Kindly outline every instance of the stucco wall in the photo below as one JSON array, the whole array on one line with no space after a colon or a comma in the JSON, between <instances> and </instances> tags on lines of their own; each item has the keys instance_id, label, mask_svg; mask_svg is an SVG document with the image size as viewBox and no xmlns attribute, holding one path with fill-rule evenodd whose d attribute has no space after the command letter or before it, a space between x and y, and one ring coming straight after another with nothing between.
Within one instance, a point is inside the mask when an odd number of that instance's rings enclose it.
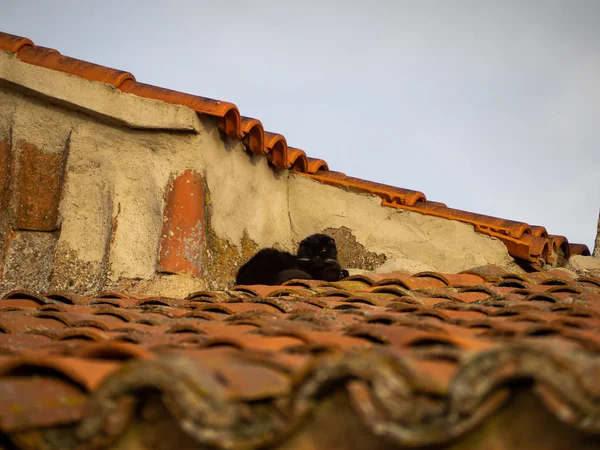
<instances>
[{"instance_id":1,"label":"stucco wall","mask_svg":"<svg viewBox=\"0 0 600 450\"><path fill-rule=\"evenodd\" d=\"M41 292L66 289L88 295L112 288L168 295L184 295L193 290L224 288L231 284L237 267L259 248L272 245L294 251L298 241L310 233L326 230L337 238L342 262L352 268L374 270L396 269L457 271L488 263L507 265L512 261L501 242L474 232L471 225L383 207L377 197L348 192L286 171L278 173L268 166L266 158L249 155L240 141L233 141L221 134L214 121L187 108L125 94L103 84L22 63L9 53L0 52L0 145L5 142L1 169L7 176L9 186L6 207L0 214L2 248L0 256L0 292L23 287ZM199 275L157 273L157 260L160 250L166 192L172 179L189 168L204 179L205 224ZM32 180L48 179L54 175L36 172L22 156L25 145L40 162L49 154L57 156L56 178L61 180L56 195L59 200L56 227L24 229L18 225L19 206L28 188L23 186L24 174L32 173ZM36 191L32 198L43 198L45 193Z\"/></svg>"},{"instance_id":2,"label":"stucco wall","mask_svg":"<svg viewBox=\"0 0 600 450\"><path fill-rule=\"evenodd\" d=\"M364 246L365 251L386 255L386 261L376 271L407 270L434 270L456 272L481 265L490 264L508 265L513 261L500 241L474 232L472 226L459 222L381 206L379 197L368 195L351 193L339 188L325 185L302 176L292 176L290 180L290 214L297 239L313 232L329 228L338 229L343 227L350 229L357 242ZM343 247L340 252L343 261L345 252ZM353 263L350 257L346 264ZM372 267L358 267L368 269Z\"/></svg>"}]
</instances>

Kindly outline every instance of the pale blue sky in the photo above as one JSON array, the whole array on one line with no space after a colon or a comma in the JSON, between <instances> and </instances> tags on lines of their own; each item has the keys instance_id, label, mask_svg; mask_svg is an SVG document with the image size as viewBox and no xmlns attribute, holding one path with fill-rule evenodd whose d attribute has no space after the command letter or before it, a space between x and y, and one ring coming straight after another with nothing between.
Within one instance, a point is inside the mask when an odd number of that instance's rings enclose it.
<instances>
[{"instance_id":1,"label":"pale blue sky","mask_svg":"<svg viewBox=\"0 0 600 450\"><path fill-rule=\"evenodd\" d=\"M29 37L38 45L55 48L63 54L132 72L139 81L236 103L243 115L260 118L267 130L284 134L290 145L304 149L309 156L326 159L331 168L355 176L424 192L428 198L456 208L545 226L551 234L563 234L572 242L583 242L593 249L600 199L600 0L557 0L321 1L132 1L1 1L0 31Z\"/></svg>"}]
</instances>

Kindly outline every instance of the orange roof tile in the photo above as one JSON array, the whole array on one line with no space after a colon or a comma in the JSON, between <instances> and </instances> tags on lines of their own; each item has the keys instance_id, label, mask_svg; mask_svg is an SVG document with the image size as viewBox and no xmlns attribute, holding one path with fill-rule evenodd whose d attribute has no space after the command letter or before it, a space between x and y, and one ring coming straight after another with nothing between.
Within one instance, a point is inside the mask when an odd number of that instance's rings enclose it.
<instances>
[{"instance_id":1,"label":"orange roof tile","mask_svg":"<svg viewBox=\"0 0 600 450\"><path fill-rule=\"evenodd\" d=\"M0 49L14 53L21 60L30 64L64 72L91 80L110 84L125 92L143 97L186 106L201 114L205 114L219 119L219 128L230 137L241 140L254 155L265 155L276 170L289 169L323 183L378 195L385 206L408 210L472 224L477 232L500 239L506 246L511 255L522 260L534 263L556 263L560 258L568 259L571 254L590 255L589 249L584 244L570 244L564 236L549 235L544 227L449 208L443 203L429 201L422 192L395 187L348 176L339 172L330 171L326 161L309 157L300 149L289 147L283 135L266 131L259 120L241 116L237 106L231 103L183 93L137 82L133 74L64 56L55 50L37 46L30 39L0 32ZM0 180L6 170L3 166L3 143L0 141ZM4 194L0 190L0 203Z\"/></svg>"},{"instance_id":2,"label":"orange roof tile","mask_svg":"<svg viewBox=\"0 0 600 450\"><path fill-rule=\"evenodd\" d=\"M60 432L67 448L112 448L135 420L152 425L157 416L137 413L157 391L173 421L169 433L154 437L153 447L173 445L176 433L185 431L190 440L184 447L211 446L218 448L308 448L292 439L300 433L317 433L318 427L308 419L333 400L342 387L350 402L337 403L334 415L351 420L372 442L382 437L391 445L413 447L467 443L473 431L498 443L505 433L511 434L513 449L532 432L516 436L511 427L486 427L496 414L516 414L515 422L528 421L527 408L515 401L522 392L535 393L547 415L570 432L569 448L580 448L581 442L600 446L600 385L600 278L581 276L563 270L515 275L493 265L455 274L431 272L360 275L335 283L292 281L285 286L238 286L235 290L196 292L184 299L113 294L114 306L108 307L97 299L56 292L43 296L16 290L0 300L0 433L9 443L26 431L33 438ZM340 436L339 448L352 448L353 436ZM329 448L325 441L313 436L314 448Z\"/></svg>"},{"instance_id":3,"label":"orange roof tile","mask_svg":"<svg viewBox=\"0 0 600 450\"><path fill-rule=\"evenodd\" d=\"M204 235L202 227L204 226L204 211L202 203L197 200L203 198L204 186L204 179L194 171L188 169L172 181L168 189L166 203L160 240L160 250L157 271L167 273L176 273L185 272L200 276L200 265L197 260L195 265L190 259L189 255L201 255L201 243Z\"/></svg>"}]
</instances>

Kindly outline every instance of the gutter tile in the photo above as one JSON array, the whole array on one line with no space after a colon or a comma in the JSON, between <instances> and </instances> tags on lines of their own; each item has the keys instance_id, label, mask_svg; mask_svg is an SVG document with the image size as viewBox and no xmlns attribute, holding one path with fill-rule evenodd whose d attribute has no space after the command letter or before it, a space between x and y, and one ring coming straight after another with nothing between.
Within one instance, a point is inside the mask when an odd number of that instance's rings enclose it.
<instances>
[{"instance_id":1,"label":"gutter tile","mask_svg":"<svg viewBox=\"0 0 600 450\"><path fill-rule=\"evenodd\" d=\"M202 275L200 262L203 250L204 234L204 185L203 178L197 173L188 169L172 181L168 189L160 241L160 249L157 271L165 273L188 273L198 276Z\"/></svg>"}]
</instances>

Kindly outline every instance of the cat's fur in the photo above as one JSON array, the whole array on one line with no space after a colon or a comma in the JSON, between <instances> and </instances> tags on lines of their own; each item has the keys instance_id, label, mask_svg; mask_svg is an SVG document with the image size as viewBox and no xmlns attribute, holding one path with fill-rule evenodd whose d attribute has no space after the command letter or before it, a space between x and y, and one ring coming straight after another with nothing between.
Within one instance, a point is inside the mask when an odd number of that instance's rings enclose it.
<instances>
[{"instance_id":1,"label":"cat's fur","mask_svg":"<svg viewBox=\"0 0 600 450\"><path fill-rule=\"evenodd\" d=\"M336 281L348 277L348 271L341 268L337 259L337 249L334 239L324 234L313 234L300 242L297 255L271 248L262 249L239 269L236 279L236 285L251 285L255 284L272 285L279 285L291 279L312 279L328 281Z\"/></svg>"}]
</instances>

